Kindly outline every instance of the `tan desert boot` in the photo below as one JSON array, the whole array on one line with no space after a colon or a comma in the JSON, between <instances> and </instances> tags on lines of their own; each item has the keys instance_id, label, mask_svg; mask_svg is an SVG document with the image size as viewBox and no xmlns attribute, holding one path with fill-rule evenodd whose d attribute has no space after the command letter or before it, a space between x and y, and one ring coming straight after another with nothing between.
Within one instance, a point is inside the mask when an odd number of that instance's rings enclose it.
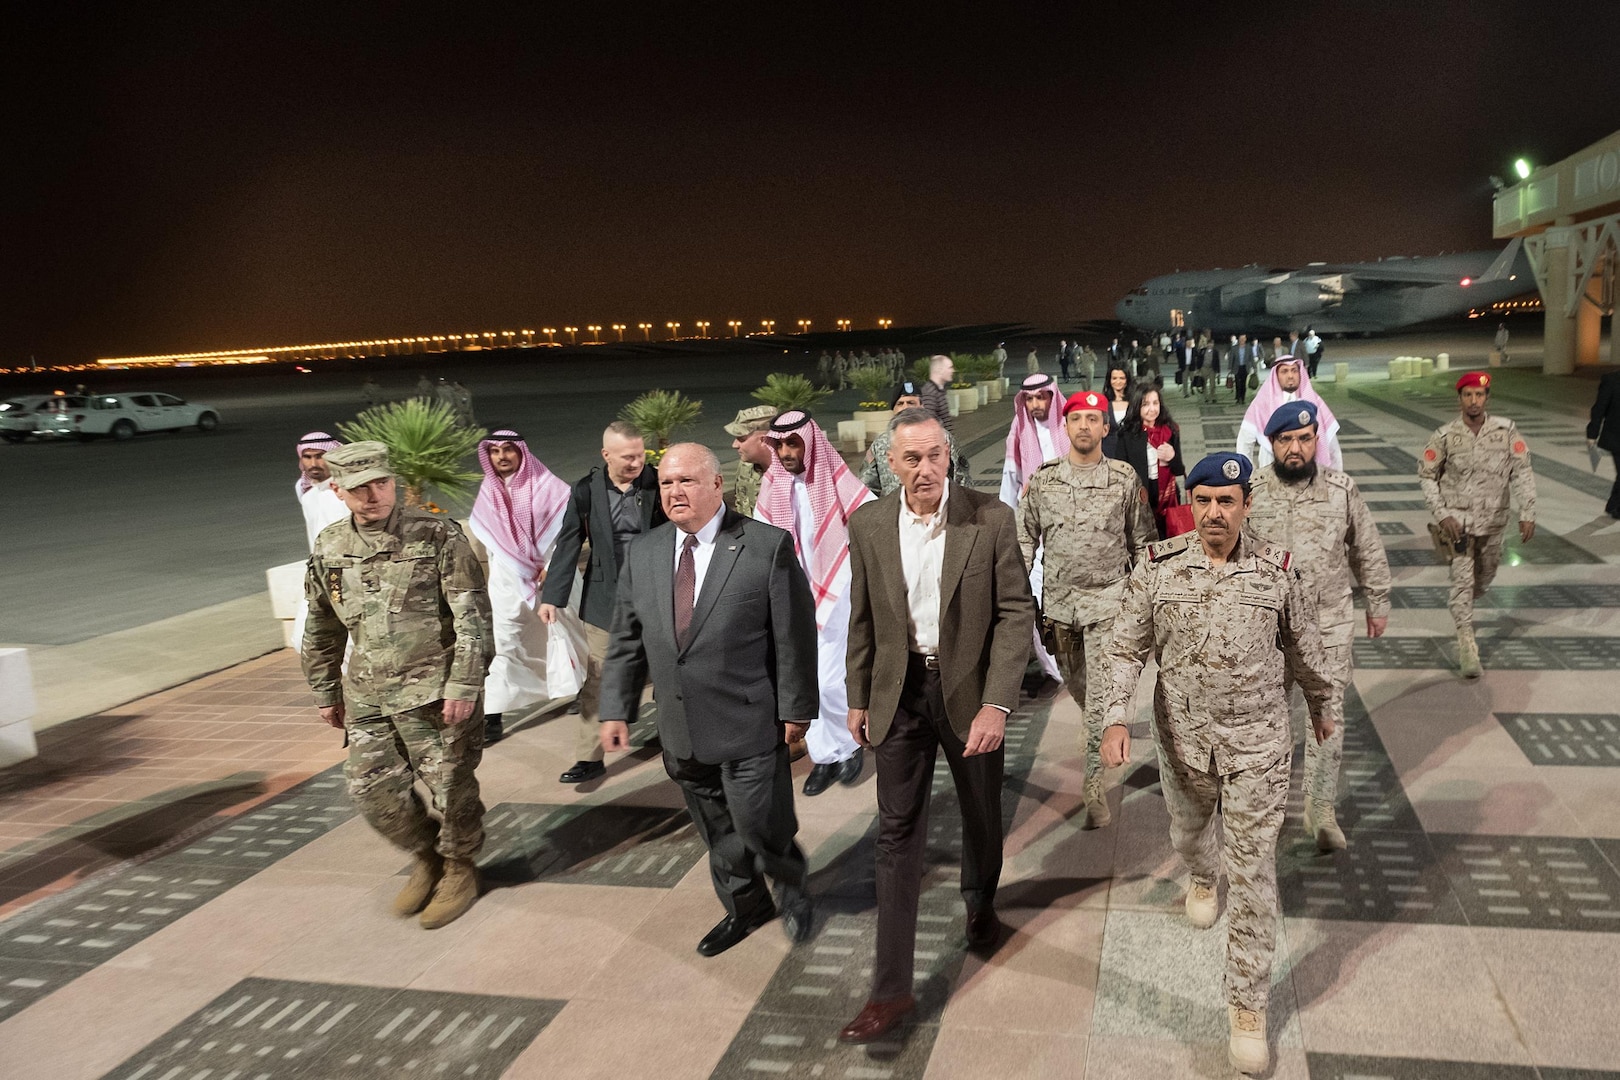
<instances>
[{"instance_id":1,"label":"tan desert boot","mask_svg":"<svg viewBox=\"0 0 1620 1080\"><path fill-rule=\"evenodd\" d=\"M1335 806L1323 800L1307 798L1305 810L1305 828L1314 838L1319 851L1325 853L1347 849L1347 840L1336 820Z\"/></svg>"},{"instance_id":2,"label":"tan desert boot","mask_svg":"<svg viewBox=\"0 0 1620 1080\"><path fill-rule=\"evenodd\" d=\"M1269 1050L1266 1034L1266 1013L1262 1010L1248 1010L1229 1005L1229 1022L1230 1028L1229 1059L1233 1067L1243 1074L1254 1074L1264 1072L1269 1064Z\"/></svg>"},{"instance_id":3,"label":"tan desert boot","mask_svg":"<svg viewBox=\"0 0 1620 1080\"><path fill-rule=\"evenodd\" d=\"M445 859L443 876L434 892L432 900L420 916L420 924L425 929L436 929L452 922L466 912L477 900L479 891L477 869L471 861L458 859Z\"/></svg>"},{"instance_id":4,"label":"tan desert boot","mask_svg":"<svg viewBox=\"0 0 1620 1080\"><path fill-rule=\"evenodd\" d=\"M415 856L414 864L408 881L392 903L394 914L404 917L416 914L427 904L443 874L443 858L436 852L430 851Z\"/></svg>"},{"instance_id":5,"label":"tan desert boot","mask_svg":"<svg viewBox=\"0 0 1620 1080\"><path fill-rule=\"evenodd\" d=\"M1086 811L1086 820L1082 828L1094 829L1106 826L1111 822L1111 812L1105 796L1105 784L1103 775L1100 771L1087 779L1084 788L1084 803Z\"/></svg>"},{"instance_id":6,"label":"tan desert boot","mask_svg":"<svg viewBox=\"0 0 1620 1080\"><path fill-rule=\"evenodd\" d=\"M1218 920L1218 901L1215 885L1204 885L1194 881L1187 894L1185 903L1187 916L1191 924L1198 929L1207 929Z\"/></svg>"},{"instance_id":7,"label":"tan desert boot","mask_svg":"<svg viewBox=\"0 0 1620 1080\"><path fill-rule=\"evenodd\" d=\"M1481 676L1482 670L1478 648L1472 627L1459 627L1458 635L1459 671L1465 679L1475 679Z\"/></svg>"}]
</instances>

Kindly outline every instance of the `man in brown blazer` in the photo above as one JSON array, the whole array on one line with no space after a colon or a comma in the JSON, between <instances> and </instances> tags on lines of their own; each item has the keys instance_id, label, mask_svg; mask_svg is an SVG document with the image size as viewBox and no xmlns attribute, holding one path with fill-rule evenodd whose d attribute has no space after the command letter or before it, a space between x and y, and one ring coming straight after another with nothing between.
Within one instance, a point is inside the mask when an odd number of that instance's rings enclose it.
<instances>
[{"instance_id":1,"label":"man in brown blazer","mask_svg":"<svg viewBox=\"0 0 1620 1080\"><path fill-rule=\"evenodd\" d=\"M893 1029L916 1007L912 990L917 914L926 843L927 811L936 756L943 749L961 801L964 839L961 884L967 911L967 944L979 950L995 945L1001 927L992 907L1002 865L1003 739L1007 715L1017 706L1035 612L1011 510L993 495L950 484L950 451L944 427L926 410L912 408L895 417L888 460L903 486L891 494L858 509L848 521L852 577L847 669L850 731L862 745L875 748L879 821L876 863L878 921L873 993L860 1014L839 1033L843 1042L872 1042Z\"/></svg>"}]
</instances>

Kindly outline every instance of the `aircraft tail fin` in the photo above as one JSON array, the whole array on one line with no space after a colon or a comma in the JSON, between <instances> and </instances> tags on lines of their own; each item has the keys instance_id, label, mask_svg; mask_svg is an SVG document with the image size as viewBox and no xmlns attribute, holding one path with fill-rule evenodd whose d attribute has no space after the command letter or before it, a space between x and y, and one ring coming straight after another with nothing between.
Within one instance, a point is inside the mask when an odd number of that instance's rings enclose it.
<instances>
[{"instance_id":1,"label":"aircraft tail fin","mask_svg":"<svg viewBox=\"0 0 1620 1080\"><path fill-rule=\"evenodd\" d=\"M1522 244L1522 238L1514 237L1509 244L1495 259L1485 273L1473 280L1478 283L1489 283L1506 279L1511 274Z\"/></svg>"}]
</instances>

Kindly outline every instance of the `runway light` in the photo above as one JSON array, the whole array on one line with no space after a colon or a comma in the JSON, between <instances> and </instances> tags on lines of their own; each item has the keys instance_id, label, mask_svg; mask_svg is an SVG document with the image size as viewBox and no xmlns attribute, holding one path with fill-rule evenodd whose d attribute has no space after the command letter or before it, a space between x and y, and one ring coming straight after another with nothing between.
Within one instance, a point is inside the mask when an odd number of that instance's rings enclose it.
<instances>
[{"instance_id":1,"label":"runway light","mask_svg":"<svg viewBox=\"0 0 1620 1080\"><path fill-rule=\"evenodd\" d=\"M1472 277L1465 277L1460 280L1460 286L1465 288L1471 286L1472 282Z\"/></svg>"},{"instance_id":2,"label":"runway light","mask_svg":"<svg viewBox=\"0 0 1620 1080\"><path fill-rule=\"evenodd\" d=\"M1532 169L1531 165L1526 158L1521 157L1516 160L1514 164L1514 171L1520 180L1528 179L1531 173Z\"/></svg>"}]
</instances>

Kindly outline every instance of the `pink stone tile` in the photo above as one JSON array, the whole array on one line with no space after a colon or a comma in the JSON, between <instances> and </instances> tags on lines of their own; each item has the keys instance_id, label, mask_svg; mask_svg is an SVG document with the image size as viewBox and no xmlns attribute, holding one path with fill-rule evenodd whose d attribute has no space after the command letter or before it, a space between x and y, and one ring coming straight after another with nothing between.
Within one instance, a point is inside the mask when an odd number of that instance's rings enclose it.
<instances>
[{"instance_id":1,"label":"pink stone tile","mask_svg":"<svg viewBox=\"0 0 1620 1080\"><path fill-rule=\"evenodd\" d=\"M1087 1040L1085 1036L998 1030L987 1026L965 1026L952 1024L947 1017L935 1039L923 1080L984 1080L988 1077L1018 1077L1022 1080L1068 1080L1083 1076L1087 1061Z\"/></svg>"},{"instance_id":2,"label":"pink stone tile","mask_svg":"<svg viewBox=\"0 0 1620 1080\"><path fill-rule=\"evenodd\" d=\"M1419 776L1402 778L1406 793L1423 827L1430 832L1547 836L1586 836L1583 826L1561 798L1559 773L1570 771L1523 765L1514 768L1456 767L1449 766L1426 769Z\"/></svg>"},{"instance_id":3,"label":"pink stone tile","mask_svg":"<svg viewBox=\"0 0 1620 1080\"><path fill-rule=\"evenodd\" d=\"M1000 913L1007 930L997 951L986 959L969 954L944 1013L941 1024L1043 1034L1080 1035L1088 1034L1096 991L1106 912L1085 908L1032 910L1002 906Z\"/></svg>"},{"instance_id":4,"label":"pink stone tile","mask_svg":"<svg viewBox=\"0 0 1620 1080\"><path fill-rule=\"evenodd\" d=\"M1473 933L1512 1015L1528 1043L1536 1065L1611 1071L1620 1061L1620 1033L1614 1025L1614 1003L1620 995L1620 935L1553 931L1480 929Z\"/></svg>"},{"instance_id":5,"label":"pink stone tile","mask_svg":"<svg viewBox=\"0 0 1620 1080\"><path fill-rule=\"evenodd\" d=\"M746 1019L746 1010L696 1001L670 1002L637 1002L629 1012L621 1002L586 999L571 1001L503 1074L503 1080L616 1080L655 1075L661 1080L707 1080Z\"/></svg>"}]
</instances>

